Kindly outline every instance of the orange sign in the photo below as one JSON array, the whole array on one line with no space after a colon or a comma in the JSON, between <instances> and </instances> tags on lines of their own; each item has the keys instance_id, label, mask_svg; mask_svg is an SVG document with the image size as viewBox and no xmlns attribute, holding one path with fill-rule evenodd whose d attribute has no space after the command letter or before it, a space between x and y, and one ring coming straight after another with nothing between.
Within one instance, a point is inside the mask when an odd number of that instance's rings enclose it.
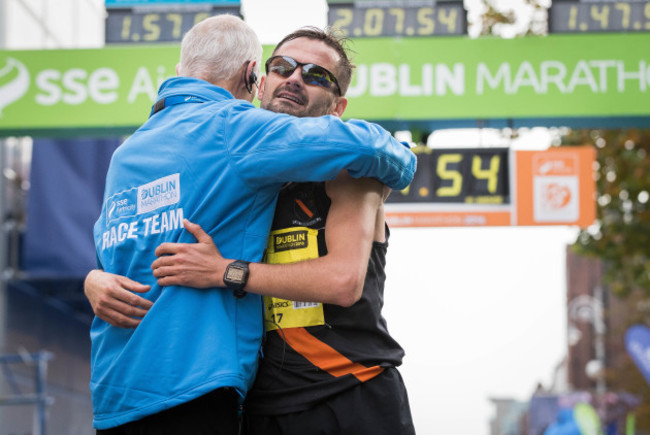
<instances>
[{"instance_id":1,"label":"orange sign","mask_svg":"<svg viewBox=\"0 0 650 435\"><path fill-rule=\"evenodd\" d=\"M586 227L594 223L596 215L593 165L595 158L595 150L591 147L565 147L542 151L516 151L516 225L574 225Z\"/></svg>"},{"instance_id":2,"label":"orange sign","mask_svg":"<svg viewBox=\"0 0 650 435\"><path fill-rule=\"evenodd\" d=\"M391 227L432 227L455 226L507 226L511 224L511 213L508 211L475 210L477 211L415 211L411 212L399 211L387 211L387 218L388 222Z\"/></svg>"}]
</instances>

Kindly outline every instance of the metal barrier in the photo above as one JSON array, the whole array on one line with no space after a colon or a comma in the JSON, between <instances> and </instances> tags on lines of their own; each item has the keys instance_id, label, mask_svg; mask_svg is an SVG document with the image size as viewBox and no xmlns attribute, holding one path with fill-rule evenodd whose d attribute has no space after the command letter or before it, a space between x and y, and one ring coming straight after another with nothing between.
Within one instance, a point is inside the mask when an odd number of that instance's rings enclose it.
<instances>
[{"instance_id":1,"label":"metal barrier","mask_svg":"<svg viewBox=\"0 0 650 435\"><path fill-rule=\"evenodd\" d=\"M43 351L35 353L26 353L0 355L0 367L11 393L10 395L0 395L0 406L36 405L35 410L34 422L38 426L34 432L35 435L46 435L46 408L54 402L53 398L46 396L45 391L46 378L48 362L55 357L51 352ZM29 393L23 393L12 369L12 364L22 364L33 367L34 385L34 391Z\"/></svg>"}]
</instances>

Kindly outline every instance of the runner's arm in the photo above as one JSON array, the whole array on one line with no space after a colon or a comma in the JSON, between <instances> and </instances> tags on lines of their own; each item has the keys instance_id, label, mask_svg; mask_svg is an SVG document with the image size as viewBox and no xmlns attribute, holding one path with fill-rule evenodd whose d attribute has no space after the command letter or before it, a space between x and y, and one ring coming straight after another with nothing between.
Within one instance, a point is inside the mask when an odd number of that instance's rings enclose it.
<instances>
[{"instance_id":1,"label":"runner's arm","mask_svg":"<svg viewBox=\"0 0 650 435\"><path fill-rule=\"evenodd\" d=\"M343 171L335 180L327 183L327 193L331 200L331 204L326 223L325 235L328 254L319 258L291 264L276 265L256 263L250 264L250 276L245 290L252 293L298 301L322 302L344 306L350 306L358 300L362 292L372 243L375 238L375 227L383 196L383 185L372 179L353 179ZM196 287L223 287L223 274L227 265L234 260L223 258L210 237L199 226L188 222L185 227L194 234L199 243L193 244L175 244L167 243L160 245L156 251L158 258L153 264L154 275L162 286L177 285Z\"/></svg>"}]
</instances>

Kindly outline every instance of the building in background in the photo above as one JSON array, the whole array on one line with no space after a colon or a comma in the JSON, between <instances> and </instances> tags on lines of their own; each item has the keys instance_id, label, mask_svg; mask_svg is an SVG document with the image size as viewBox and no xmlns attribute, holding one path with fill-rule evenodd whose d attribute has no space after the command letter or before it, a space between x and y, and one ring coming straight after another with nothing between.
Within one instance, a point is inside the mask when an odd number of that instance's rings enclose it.
<instances>
[{"instance_id":1,"label":"building in background","mask_svg":"<svg viewBox=\"0 0 650 435\"><path fill-rule=\"evenodd\" d=\"M565 434L578 429L585 433L585 425L591 425L609 434L635 433L635 424L638 414L641 419L646 419L645 410L640 405L647 395L648 387L625 350L625 335L628 328L647 315L649 308L645 298L635 293L624 298L612 294L603 282L605 265L600 260L577 255L567 246L566 256L567 266L567 356L558 366L556 382L548 388L540 387L531 398L527 412L527 431L520 434L539 435Z\"/></svg>"},{"instance_id":2,"label":"building in background","mask_svg":"<svg viewBox=\"0 0 650 435\"><path fill-rule=\"evenodd\" d=\"M581 427L581 418L585 418L600 426L610 434L634 433L635 420L648 418L640 405L650 389L625 350L625 334L629 327L646 319L650 310L650 305L642 295L634 293L624 298L613 295L603 283L604 265L600 260L577 255L568 245L566 252L567 272L567 353L565 358L559 362L550 386L539 385L529 401L523 402L509 398L491 399L494 412L490 427L490 435L546 435L574 433L571 428Z\"/></svg>"},{"instance_id":3,"label":"building in background","mask_svg":"<svg viewBox=\"0 0 650 435\"><path fill-rule=\"evenodd\" d=\"M618 303L603 286L603 264L597 260L579 256L567 248L567 304L568 346L567 381L572 390L592 390L602 394L606 391L604 372L607 364L607 354L611 354L606 347L605 343L607 330L606 321L606 310L609 305Z\"/></svg>"}]
</instances>

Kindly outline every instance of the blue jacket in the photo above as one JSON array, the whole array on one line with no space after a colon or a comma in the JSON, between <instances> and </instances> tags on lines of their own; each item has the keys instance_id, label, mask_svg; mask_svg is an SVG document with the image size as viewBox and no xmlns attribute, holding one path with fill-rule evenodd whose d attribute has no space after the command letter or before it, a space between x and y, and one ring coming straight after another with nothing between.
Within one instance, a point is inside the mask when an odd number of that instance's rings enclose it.
<instances>
[{"instance_id":1,"label":"blue jacket","mask_svg":"<svg viewBox=\"0 0 650 435\"><path fill-rule=\"evenodd\" d=\"M333 179L344 167L355 177L375 177L394 189L404 188L412 179L415 169L415 156L380 127L361 121L343 122L336 117L298 118L256 108L250 103L236 99L227 91L198 79L180 77L167 80L160 88L158 106L162 107L115 152L108 171L102 211L94 229L98 261L103 269L153 286L145 297L156 302L136 329L121 329L96 318L92 324L91 389L94 412L94 427L102 430L142 418L188 401L220 387L233 386L243 398L253 381L263 330L261 297L249 294L238 300L231 291L158 286L151 270L155 247L164 242L194 242L194 238L181 227L183 217L199 224L213 237L225 258L261 261L280 188L286 181L315 181Z\"/></svg>"}]
</instances>

